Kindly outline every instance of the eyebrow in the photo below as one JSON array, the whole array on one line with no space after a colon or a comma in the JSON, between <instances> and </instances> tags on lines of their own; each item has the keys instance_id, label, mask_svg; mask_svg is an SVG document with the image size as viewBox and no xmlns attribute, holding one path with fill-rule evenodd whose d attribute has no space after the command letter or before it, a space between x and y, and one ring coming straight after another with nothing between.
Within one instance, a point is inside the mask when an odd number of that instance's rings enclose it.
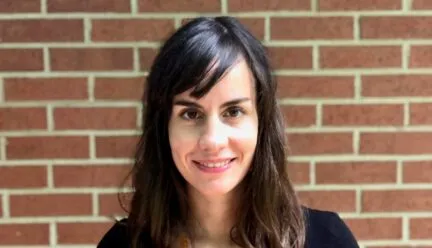
<instances>
[{"instance_id":1,"label":"eyebrow","mask_svg":"<svg viewBox=\"0 0 432 248\"><path fill-rule=\"evenodd\" d=\"M203 107L195 102L186 100L176 100L175 102L174 100L174 105L180 105L190 107L200 108L202 109ZM221 107L225 107L235 105L243 102L250 101L250 98L244 97L246 98L240 98L231 100L226 102L221 105Z\"/></svg>"}]
</instances>

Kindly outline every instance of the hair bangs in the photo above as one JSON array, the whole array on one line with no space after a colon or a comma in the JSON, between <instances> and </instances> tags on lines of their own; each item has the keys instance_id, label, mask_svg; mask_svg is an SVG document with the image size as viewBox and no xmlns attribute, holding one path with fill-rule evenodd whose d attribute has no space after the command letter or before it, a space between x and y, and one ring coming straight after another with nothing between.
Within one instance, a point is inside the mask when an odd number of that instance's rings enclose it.
<instances>
[{"instance_id":1,"label":"hair bangs","mask_svg":"<svg viewBox=\"0 0 432 248\"><path fill-rule=\"evenodd\" d=\"M227 72L237 61L243 54L241 47L226 35L209 37L207 32L205 32L194 38L195 42L191 45L187 55L184 58L185 67L180 77L177 81L177 85L173 92L175 95L191 89L190 95L195 98L201 98L211 90L214 86ZM218 41L214 43L214 39L218 39Z\"/></svg>"},{"instance_id":2,"label":"hair bangs","mask_svg":"<svg viewBox=\"0 0 432 248\"><path fill-rule=\"evenodd\" d=\"M192 91L190 95L194 97L199 98L203 96L209 92L214 86L229 70L238 60L241 55L240 49L236 46L229 45L225 45L223 48L218 50L215 57L206 69L204 73L198 78L201 79L194 82L195 86Z\"/></svg>"}]
</instances>

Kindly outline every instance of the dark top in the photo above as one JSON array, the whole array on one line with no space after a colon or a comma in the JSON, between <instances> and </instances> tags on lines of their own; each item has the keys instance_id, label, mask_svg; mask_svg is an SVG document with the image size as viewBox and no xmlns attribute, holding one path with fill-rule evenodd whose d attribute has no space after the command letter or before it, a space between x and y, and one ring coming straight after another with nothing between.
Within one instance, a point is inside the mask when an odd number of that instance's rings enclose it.
<instances>
[{"instance_id":1,"label":"dark top","mask_svg":"<svg viewBox=\"0 0 432 248\"><path fill-rule=\"evenodd\" d=\"M339 215L333 212L316 210L304 207L307 226L306 235L306 248L359 248L359 247L353 235L347 226L339 216ZM126 225L122 225L117 222L105 235L96 248L112 248L129 247L129 242L127 238Z\"/></svg>"}]
</instances>

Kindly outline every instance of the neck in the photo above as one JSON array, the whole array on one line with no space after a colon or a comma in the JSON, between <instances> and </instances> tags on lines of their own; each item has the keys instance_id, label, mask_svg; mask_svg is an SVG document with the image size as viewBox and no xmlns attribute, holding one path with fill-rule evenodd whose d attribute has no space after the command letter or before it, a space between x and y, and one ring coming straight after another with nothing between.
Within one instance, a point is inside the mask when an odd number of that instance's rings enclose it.
<instances>
[{"instance_id":1,"label":"neck","mask_svg":"<svg viewBox=\"0 0 432 248\"><path fill-rule=\"evenodd\" d=\"M189 189L189 195L193 218L191 226L193 233L193 238L200 240L208 240L214 242L229 242L230 238L230 232L236 221L236 214L237 202L234 200L237 199L235 192L229 194L216 196L206 196L201 194L195 190Z\"/></svg>"}]
</instances>

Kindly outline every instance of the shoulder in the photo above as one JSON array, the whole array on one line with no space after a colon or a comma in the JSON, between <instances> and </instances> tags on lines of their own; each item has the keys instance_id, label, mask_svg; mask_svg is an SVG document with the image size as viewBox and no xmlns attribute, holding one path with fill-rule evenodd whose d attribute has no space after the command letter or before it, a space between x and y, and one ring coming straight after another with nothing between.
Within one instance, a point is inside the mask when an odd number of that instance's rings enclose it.
<instances>
[{"instance_id":1,"label":"shoulder","mask_svg":"<svg viewBox=\"0 0 432 248\"><path fill-rule=\"evenodd\" d=\"M303 207L304 212L306 221L306 248L329 247L352 248L359 248L354 236L348 227L336 212L324 211Z\"/></svg>"},{"instance_id":2,"label":"shoulder","mask_svg":"<svg viewBox=\"0 0 432 248\"><path fill-rule=\"evenodd\" d=\"M359 247L352 233L337 213L319 210L303 207L303 209L306 221L306 248L313 248L336 247L343 248L357 248ZM114 223L113 225L102 238L100 242L98 243L97 248L129 247L130 245L126 218Z\"/></svg>"},{"instance_id":3,"label":"shoulder","mask_svg":"<svg viewBox=\"0 0 432 248\"><path fill-rule=\"evenodd\" d=\"M128 231L127 224L127 219L123 219L119 221L113 224L113 225L106 233L102 238L99 243L98 242L97 248L108 248L121 247L125 247L125 248L130 246Z\"/></svg>"}]
</instances>

